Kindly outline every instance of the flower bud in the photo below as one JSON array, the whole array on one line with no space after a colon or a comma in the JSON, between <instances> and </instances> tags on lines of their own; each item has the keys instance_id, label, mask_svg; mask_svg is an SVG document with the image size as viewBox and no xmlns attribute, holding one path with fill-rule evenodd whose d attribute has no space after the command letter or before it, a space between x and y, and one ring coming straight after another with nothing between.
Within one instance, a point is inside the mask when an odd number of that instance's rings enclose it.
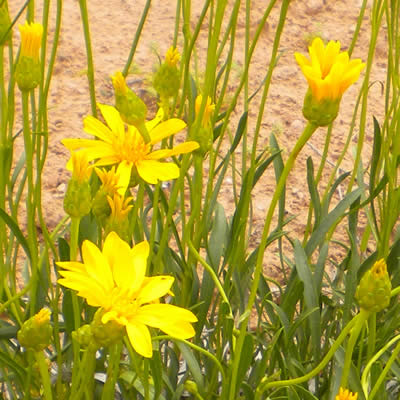
<instances>
[{"instance_id":1,"label":"flower bud","mask_svg":"<svg viewBox=\"0 0 400 400\"><path fill-rule=\"evenodd\" d=\"M102 318L104 314L104 310L100 307L96 312L94 316L93 320L90 325L91 327L91 331L94 342L98 345L98 348L102 347L106 347L111 345L117 342L123 338L126 332L125 330L125 326L120 324L113 320L110 320L105 323L102 322Z\"/></svg>"},{"instance_id":2,"label":"flower bud","mask_svg":"<svg viewBox=\"0 0 400 400\"><path fill-rule=\"evenodd\" d=\"M95 343L93 337L91 325L87 324L80 326L77 330L76 330L72 332L72 338L79 344L81 348L86 348L90 346L88 345L95 345Z\"/></svg>"},{"instance_id":3,"label":"flower bud","mask_svg":"<svg viewBox=\"0 0 400 400\"><path fill-rule=\"evenodd\" d=\"M333 122L336 118L338 114L340 105L340 98L335 100L327 98L321 100L317 100L313 95L311 90L309 89L306 94L304 101L303 110L303 116L309 121L313 124L321 127L326 126Z\"/></svg>"},{"instance_id":4,"label":"flower bud","mask_svg":"<svg viewBox=\"0 0 400 400\"><path fill-rule=\"evenodd\" d=\"M40 351L44 349L49 346L51 340L52 332L52 328L50 322L50 310L43 308L39 312L29 319L23 323L22 328L18 331L17 336L18 340L23 347L36 351Z\"/></svg>"},{"instance_id":5,"label":"flower bud","mask_svg":"<svg viewBox=\"0 0 400 400\"><path fill-rule=\"evenodd\" d=\"M371 312L379 312L389 305L391 296L391 282L387 270L385 259L380 259L363 275L357 288L355 296L361 308Z\"/></svg>"},{"instance_id":6,"label":"flower bud","mask_svg":"<svg viewBox=\"0 0 400 400\"><path fill-rule=\"evenodd\" d=\"M91 189L89 181L92 170L92 166L88 163L86 154L81 152L74 152L72 155L72 178L70 179L64 199L64 209L66 213L72 217L80 218L90 213L92 200L91 193ZM69 168L70 161L66 167Z\"/></svg>"},{"instance_id":7,"label":"flower bud","mask_svg":"<svg viewBox=\"0 0 400 400\"><path fill-rule=\"evenodd\" d=\"M34 89L41 82L41 71L39 55L43 31L42 25L38 23L30 23L26 22L25 25L20 25L19 28L21 35L21 48L16 70L16 81L21 91L28 91Z\"/></svg>"},{"instance_id":8,"label":"flower bud","mask_svg":"<svg viewBox=\"0 0 400 400\"><path fill-rule=\"evenodd\" d=\"M138 128L142 126L145 122L147 114L147 108L145 104L127 85L124 77L122 73L118 71L111 77L115 93L115 107L119 112L123 121Z\"/></svg>"},{"instance_id":9,"label":"flower bud","mask_svg":"<svg viewBox=\"0 0 400 400\"><path fill-rule=\"evenodd\" d=\"M335 400L357 400L358 396L358 393L354 393L354 394L347 389L342 389L344 388L340 387L338 395L335 398Z\"/></svg>"},{"instance_id":10,"label":"flower bud","mask_svg":"<svg viewBox=\"0 0 400 400\"><path fill-rule=\"evenodd\" d=\"M116 232L120 238L125 241L129 242L131 238L130 228L130 224L128 216L129 212L133 206L129 203L133 200L132 196L125 199L121 196L119 194L115 194L113 198L107 197L108 202L111 209L111 214L106 221L105 226L105 235L111 232Z\"/></svg>"},{"instance_id":11,"label":"flower bud","mask_svg":"<svg viewBox=\"0 0 400 400\"><path fill-rule=\"evenodd\" d=\"M155 89L159 94L161 99L167 99L174 96L178 93L180 85L180 76L177 64L180 58L179 52L175 48L171 47L166 53L165 62L161 64L159 68L155 74L153 81L153 85Z\"/></svg>"},{"instance_id":12,"label":"flower bud","mask_svg":"<svg viewBox=\"0 0 400 400\"><path fill-rule=\"evenodd\" d=\"M2 1L0 7L0 45L4 45L5 44L10 40L12 36L11 21L9 14L8 7L8 2L6 1Z\"/></svg>"}]
</instances>

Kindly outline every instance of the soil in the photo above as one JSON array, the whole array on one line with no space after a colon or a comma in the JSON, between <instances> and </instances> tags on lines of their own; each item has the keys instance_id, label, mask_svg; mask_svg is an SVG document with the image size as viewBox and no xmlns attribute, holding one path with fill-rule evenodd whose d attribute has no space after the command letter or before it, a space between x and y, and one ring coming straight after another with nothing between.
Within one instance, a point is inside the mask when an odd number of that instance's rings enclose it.
<instances>
[{"instance_id":1,"label":"soil","mask_svg":"<svg viewBox=\"0 0 400 400\"><path fill-rule=\"evenodd\" d=\"M269 96L265 106L261 132L260 146L267 145L272 131L276 134L285 159L305 126L301 110L307 84L294 58L294 51L305 53L312 35L320 35L327 40L339 40L344 51L351 43L362 1L334 0L291 1L280 47L281 55L274 72ZM69 175L65 168L69 155L60 141L68 137L87 137L82 128L83 117L90 114L89 90L86 74L86 53L78 0L64 1L62 32L49 97L49 150L43 180L43 206L46 220L51 230L64 216L62 201ZM88 0L88 5L95 71L97 101L113 105L113 92L110 75L124 67L146 0L112 0L104 1ZM134 59L135 72L128 76L128 84L141 95L146 95L146 102L154 105L156 100L152 92L147 90L147 80L158 61L157 52L162 58L173 41L176 0L153 0L151 8ZM306 222L309 200L305 170L307 157L312 156L317 169L326 138L326 129L319 128L301 153L287 184L287 212L298 217L286 227L292 237L302 238ZM344 94L339 115L335 123L329 148L328 164L323 177L325 181L331 172L333 163L337 160L346 139L358 93L362 83L361 79ZM262 83L268 66L278 21L280 1L278 1L263 31L253 57L250 71L251 93ZM266 212L275 187L272 169L264 174L252 192L254 200L252 246L259 242ZM372 147L372 115L382 121L384 99L380 84L373 84L370 89L367 128L364 147L364 166L368 163ZM378 41L370 82L385 82L386 68L386 28L382 28ZM353 56L366 61L370 40L370 4L367 9ZM245 31L245 8L241 6L234 59L237 72L243 68ZM220 198L228 216L232 215L234 202L232 195L232 178L227 176ZM203 70L207 45L208 22L204 22L196 50L199 57L199 70ZM276 247L272 246L267 254L265 273L273 277L279 276ZM261 97L259 92L250 105L248 131L250 143L254 131ZM251 15L251 26L257 27L269 2L262 0L252 2ZM353 168L353 152L358 140L358 124L356 124L351 145L342 167L345 172ZM200 14L203 2L192 1L192 29ZM243 104L239 102L230 123L233 132L243 111ZM52 2L51 13L52 19L49 35L49 47L52 43L56 2ZM9 6L13 18L25 0L13 0ZM343 256L342 250L337 249L332 256L338 262ZM233 75L229 88L233 93L238 81ZM37 1L37 21L41 18L41 2ZM21 113L17 111L16 129L20 124ZM14 46L19 43L18 33L15 29ZM342 229L337 233L345 238L347 233ZM336 203L344 192L337 191ZM228 11L232 6L233 1L229 1ZM16 154L22 149L18 144ZM236 158L241 159L240 149ZM183 45L178 41L178 50ZM319 188L324 189L323 181Z\"/></svg>"}]
</instances>

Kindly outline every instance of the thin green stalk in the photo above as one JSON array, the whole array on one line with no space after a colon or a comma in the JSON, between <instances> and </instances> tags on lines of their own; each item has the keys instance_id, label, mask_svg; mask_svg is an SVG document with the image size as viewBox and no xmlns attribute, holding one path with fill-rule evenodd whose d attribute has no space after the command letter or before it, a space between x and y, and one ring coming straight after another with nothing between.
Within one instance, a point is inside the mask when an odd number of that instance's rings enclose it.
<instances>
[{"instance_id":1,"label":"thin green stalk","mask_svg":"<svg viewBox=\"0 0 400 400\"><path fill-rule=\"evenodd\" d=\"M89 87L91 106L92 115L97 118L96 97L95 90L94 71L93 58L91 42L90 34L88 13L86 0L79 0L79 2L84 33L86 49L87 59L87 72Z\"/></svg>"},{"instance_id":2,"label":"thin green stalk","mask_svg":"<svg viewBox=\"0 0 400 400\"><path fill-rule=\"evenodd\" d=\"M344 364L342 372L341 383L341 387L346 388L348 387L348 378L350 371L352 359L354 348L361 330L371 314L369 312L361 308L359 315L360 315L352 331L346 348Z\"/></svg>"},{"instance_id":3,"label":"thin green stalk","mask_svg":"<svg viewBox=\"0 0 400 400\"><path fill-rule=\"evenodd\" d=\"M232 370L232 374L229 399L234 400L236 395L236 382L240 360L240 356L244 342L245 334L246 336L247 325L256 297L262 271L264 251L267 241L274 212L278 201L285 187L287 178L293 167L298 154L318 127L308 122L303 132L289 156L279 180L268 210L261 240L258 249L256 264L250 293L242 322L240 328L240 332L235 349Z\"/></svg>"},{"instance_id":4,"label":"thin green stalk","mask_svg":"<svg viewBox=\"0 0 400 400\"><path fill-rule=\"evenodd\" d=\"M151 0L147 0L138 26L136 32L127 61L123 70L123 74L125 78L129 74L129 70L131 66L133 59L139 40L141 36L142 30L148 14L150 8L151 2Z\"/></svg>"},{"instance_id":5,"label":"thin green stalk","mask_svg":"<svg viewBox=\"0 0 400 400\"><path fill-rule=\"evenodd\" d=\"M77 375L72 379L72 386L71 391L70 400L80 400L84 390L89 384L90 386L90 381L94 379L94 373L96 357L96 351L98 350L93 348L89 345L85 352L81 363L79 367L79 371ZM75 365L73 369L77 368Z\"/></svg>"},{"instance_id":6,"label":"thin green stalk","mask_svg":"<svg viewBox=\"0 0 400 400\"><path fill-rule=\"evenodd\" d=\"M41 377L43 386L43 390L44 398L46 400L52 400L53 398L52 394L51 383L49 374L48 365L46 362L43 351L37 351L39 352L35 352L35 357L38 364Z\"/></svg>"},{"instance_id":7,"label":"thin green stalk","mask_svg":"<svg viewBox=\"0 0 400 400\"><path fill-rule=\"evenodd\" d=\"M160 183L157 183L157 184L153 193L152 210L152 220L151 224L150 237L149 241L150 251L148 259L148 268L150 266L154 252L153 250L154 248L155 239L157 228L157 223L159 211L159 198L161 187Z\"/></svg>"},{"instance_id":8,"label":"thin green stalk","mask_svg":"<svg viewBox=\"0 0 400 400\"><path fill-rule=\"evenodd\" d=\"M107 373L107 379L104 386L101 399L104 400L113 399L115 395L115 384L117 380L119 372L119 367L122 348L122 341L121 341L111 346L110 347L110 354L108 362Z\"/></svg>"},{"instance_id":9,"label":"thin green stalk","mask_svg":"<svg viewBox=\"0 0 400 400\"><path fill-rule=\"evenodd\" d=\"M368 338L367 357L368 362L372 357L375 352L376 332L376 313L373 313L369 319L368 322Z\"/></svg>"},{"instance_id":10,"label":"thin green stalk","mask_svg":"<svg viewBox=\"0 0 400 400\"><path fill-rule=\"evenodd\" d=\"M395 343L400 340L400 335L397 335L392 339L381 349L371 358L365 367L364 371L363 371L361 379L361 383L365 397L369 400L373 398L375 394L371 397L372 392L368 397L368 377L371 369L373 365L391 346ZM388 361L385 368L381 373L376 382L374 388L379 387L381 383L377 386L380 379L385 377L388 371L391 367L392 363L396 358L400 349L400 343L398 343L395 349L391 354L391 356ZM388 368L386 371L386 366Z\"/></svg>"},{"instance_id":11,"label":"thin green stalk","mask_svg":"<svg viewBox=\"0 0 400 400\"><path fill-rule=\"evenodd\" d=\"M315 368L305 375L297 378L278 381L268 382L268 378L264 378L265 382L261 382L261 384L256 391L255 400L261 400L263 393L267 390L271 388L278 387L282 387L300 384L306 382L311 379L324 369L325 367L332 358L337 350L345 339L353 327L357 324L359 320L365 318L359 313L350 320L338 337L332 345L329 350L325 356L321 361Z\"/></svg>"}]
</instances>

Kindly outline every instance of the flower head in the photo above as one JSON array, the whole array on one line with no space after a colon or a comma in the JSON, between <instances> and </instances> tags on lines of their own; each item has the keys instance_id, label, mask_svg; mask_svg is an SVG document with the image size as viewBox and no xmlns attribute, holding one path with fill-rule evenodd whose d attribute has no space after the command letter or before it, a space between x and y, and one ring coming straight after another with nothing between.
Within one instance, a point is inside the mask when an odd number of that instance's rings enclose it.
<instances>
[{"instance_id":1,"label":"flower head","mask_svg":"<svg viewBox=\"0 0 400 400\"><path fill-rule=\"evenodd\" d=\"M60 274L63 278L59 279L58 283L77 291L79 296L86 298L88 304L102 309L101 323L106 324L110 321L114 321L125 328L130 341L134 349L140 354L146 357L152 357L152 346L150 333L148 327L158 328L167 334L174 337L184 339L192 337L195 333L191 323L198 321L193 313L185 309L169 304L156 302L168 293L175 278L166 275L151 277L145 277L149 247L148 242L141 242L132 248L113 231L106 237L102 251L89 241L84 241L82 247L82 254L83 262L58 262L57 265L61 267Z\"/></svg>"},{"instance_id":2,"label":"flower head","mask_svg":"<svg viewBox=\"0 0 400 400\"><path fill-rule=\"evenodd\" d=\"M179 61L180 59L180 54L178 50L172 46L168 49L168 50L165 56L165 62L170 66L175 67Z\"/></svg>"},{"instance_id":3,"label":"flower head","mask_svg":"<svg viewBox=\"0 0 400 400\"><path fill-rule=\"evenodd\" d=\"M117 193L113 197L107 196L107 201L108 201L111 212L105 224L105 234L114 231L123 239L127 241L130 239L129 219L128 215L133 206L129 203L134 199L131 197L124 198Z\"/></svg>"},{"instance_id":4,"label":"flower head","mask_svg":"<svg viewBox=\"0 0 400 400\"><path fill-rule=\"evenodd\" d=\"M17 336L19 341L21 345L29 349L36 351L40 351L46 348L50 343L52 332L52 328L50 322L50 317L51 313L49 309L43 308L39 312L29 319L25 321L21 328L18 332Z\"/></svg>"},{"instance_id":5,"label":"flower head","mask_svg":"<svg viewBox=\"0 0 400 400\"><path fill-rule=\"evenodd\" d=\"M158 114L155 119L147 122L146 127L150 137L150 142L146 143L136 127L129 125L125 126L118 111L112 106L98 104L108 127L92 116L85 117L84 128L86 132L101 140L79 139L65 139L61 142L71 150L79 149L86 154L89 160L97 159L96 166L102 166L118 164L118 171L122 184L127 187L130 181L132 171L136 173L146 182L155 184L159 181L175 179L179 176L179 167L174 163L163 163L158 160L193 151L200 146L195 142L186 142L178 145L172 149L165 149L153 151L152 146L164 139L182 130L186 125L184 121L174 118L161 122L162 117Z\"/></svg>"},{"instance_id":6,"label":"flower head","mask_svg":"<svg viewBox=\"0 0 400 400\"><path fill-rule=\"evenodd\" d=\"M374 265L363 275L357 288L355 296L361 308L372 312L376 312L380 311L389 305L391 296L391 282L387 270L386 262L383 258L374 263Z\"/></svg>"},{"instance_id":7,"label":"flower head","mask_svg":"<svg viewBox=\"0 0 400 400\"><path fill-rule=\"evenodd\" d=\"M211 117L214 112L215 108L215 104L214 104L209 96L207 96L206 106L205 107L202 119L202 125L203 127L207 127L210 123ZM200 111L202 102L203 101L202 94L198 95L195 101L195 107L196 115L198 115Z\"/></svg>"},{"instance_id":8,"label":"flower head","mask_svg":"<svg viewBox=\"0 0 400 400\"><path fill-rule=\"evenodd\" d=\"M16 69L16 80L21 91L28 91L34 89L39 83L41 79L41 72L39 54L43 31L42 25L38 23L29 23L27 21L24 25L20 25L19 28L21 35L21 50Z\"/></svg>"},{"instance_id":9,"label":"flower head","mask_svg":"<svg viewBox=\"0 0 400 400\"><path fill-rule=\"evenodd\" d=\"M357 400L358 396L358 393L354 393L354 394L347 389L344 389L341 387L338 394L335 399L336 400Z\"/></svg>"},{"instance_id":10,"label":"flower head","mask_svg":"<svg viewBox=\"0 0 400 400\"><path fill-rule=\"evenodd\" d=\"M347 52L340 52L340 42L330 41L326 47L320 37L316 37L309 49L310 59L299 53L295 53L296 60L308 82L312 93L316 100L320 101L326 99L335 100L340 98L350 85L357 81L361 72L366 65L359 59L349 60L349 56Z\"/></svg>"},{"instance_id":11,"label":"flower head","mask_svg":"<svg viewBox=\"0 0 400 400\"><path fill-rule=\"evenodd\" d=\"M340 52L340 42L330 41L326 47L324 45L321 39L317 36L312 43L309 49L310 59L299 53L295 53L295 58L308 82L309 88L304 100L303 113L306 119L318 126L325 126L330 124L336 117L339 111L340 101L343 94L349 86L358 80L360 73L365 66L360 59L350 60L347 52Z\"/></svg>"},{"instance_id":12,"label":"flower head","mask_svg":"<svg viewBox=\"0 0 400 400\"><path fill-rule=\"evenodd\" d=\"M74 179L81 183L89 180L92 172L93 166L89 164L86 154L78 152L72 152L71 158L72 160L72 179ZM71 169L70 168L71 163L67 163L67 169Z\"/></svg>"}]
</instances>

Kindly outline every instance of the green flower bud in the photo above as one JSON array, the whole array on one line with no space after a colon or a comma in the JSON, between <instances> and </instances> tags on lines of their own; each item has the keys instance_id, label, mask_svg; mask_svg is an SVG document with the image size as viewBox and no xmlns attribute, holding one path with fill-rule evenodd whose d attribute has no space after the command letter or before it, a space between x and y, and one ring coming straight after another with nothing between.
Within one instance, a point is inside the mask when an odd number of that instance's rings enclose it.
<instances>
[{"instance_id":1,"label":"green flower bud","mask_svg":"<svg viewBox=\"0 0 400 400\"><path fill-rule=\"evenodd\" d=\"M110 216L111 212L111 208L108 202L107 197L109 194L103 187L100 187L98 191L96 193L93 200L92 205L92 211L94 215L98 220L103 227L104 227L107 218Z\"/></svg>"},{"instance_id":2,"label":"green flower bud","mask_svg":"<svg viewBox=\"0 0 400 400\"><path fill-rule=\"evenodd\" d=\"M203 156L211 149L213 142L213 133L211 127L205 127L201 126L196 130L192 129L189 135L189 140L191 140L196 141L199 145L200 147L194 152Z\"/></svg>"},{"instance_id":3,"label":"green flower bud","mask_svg":"<svg viewBox=\"0 0 400 400\"><path fill-rule=\"evenodd\" d=\"M355 297L361 308L365 309L366 311L377 312L382 310L389 305L391 296L391 282L387 270L385 259L380 259L365 273L361 279L356 291Z\"/></svg>"},{"instance_id":4,"label":"green flower bud","mask_svg":"<svg viewBox=\"0 0 400 400\"><path fill-rule=\"evenodd\" d=\"M153 85L155 89L159 94L161 98L167 99L167 98L175 96L178 92L180 87L180 76L177 64L180 58L180 55L176 48L171 47L166 54L165 61L159 68L155 74L153 81Z\"/></svg>"},{"instance_id":5,"label":"green flower bud","mask_svg":"<svg viewBox=\"0 0 400 400\"><path fill-rule=\"evenodd\" d=\"M64 199L64 209L66 213L72 217L81 218L89 213L91 209L92 200L91 199L91 189L90 185L88 181L82 182L76 181L78 180L71 179L68 184L67 190Z\"/></svg>"},{"instance_id":6,"label":"green flower bud","mask_svg":"<svg viewBox=\"0 0 400 400\"><path fill-rule=\"evenodd\" d=\"M116 232L120 238L125 241L129 242L131 238L130 226L130 222L128 216L129 212L133 206L129 203L133 200L132 196L125 199L116 193L113 198L109 197L107 198L109 205L111 209L111 214L107 219L105 225L105 233L106 237L110 232Z\"/></svg>"},{"instance_id":7,"label":"green flower bud","mask_svg":"<svg viewBox=\"0 0 400 400\"><path fill-rule=\"evenodd\" d=\"M76 330L72 332L72 338L79 344L81 348L86 348L90 346L88 345L96 345L93 338L92 330L91 325L85 324L80 327Z\"/></svg>"},{"instance_id":8,"label":"green flower bud","mask_svg":"<svg viewBox=\"0 0 400 400\"><path fill-rule=\"evenodd\" d=\"M336 119L339 109L341 98L333 100L329 98L318 100L314 97L310 89L309 89L306 94L304 101L303 110L303 114L306 119L315 125L320 127L328 125Z\"/></svg>"},{"instance_id":9,"label":"green flower bud","mask_svg":"<svg viewBox=\"0 0 400 400\"><path fill-rule=\"evenodd\" d=\"M50 310L43 308L35 315L23 323L22 328L18 331L17 336L18 340L23 347L36 351L40 351L44 349L49 346L51 340L52 334L52 328L50 322Z\"/></svg>"},{"instance_id":10,"label":"green flower bud","mask_svg":"<svg viewBox=\"0 0 400 400\"><path fill-rule=\"evenodd\" d=\"M88 163L86 154L82 152L73 152L71 161L68 162L67 166L70 170L70 164L72 160L72 178L70 179L64 199L64 209L66 213L72 217L80 218L86 215L90 212L92 203L91 188L89 182L92 170L92 166Z\"/></svg>"},{"instance_id":11,"label":"green flower bud","mask_svg":"<svg viewBox=\"0 0 400 400\"><path fill-rule=\"evenodd\" d=\"M123 121L138 128L142 126L145 123L147 114L147 107L143 101L126 85L125 79L121 72L116 72L114 76L111 77L115 92L115 107L119 112Z\"/></svg>"},{"instance_id":12,"label":"green flower bud","mask_svg":"<svg viewBox=\"0 0 400 400\"><path fill-rule=\"evenodd\" d=\"M8 6L8 2L6 1L2 1L2 3L0 7L0 45L4 45L5 44L11 39L12 35L11 24L11 20L9 15Z\"/></svg>"},{"instance_id":13,"label":"green flower bud","mask_svg":"<svg viewBox=\"0 0 400 400\"><path fill-rule=\"evenodd\" d=\"M94 342L100 347L106 347L111 345L117 342L123 338L126 332L125 330L125 326L122 325L113 320L111 320L104 324L102 321L102 318L104 314L104 310L100 308L96 312L93 320L90 325L91 327L91 331Z\"/></svg>"},{"instance_id":14,"label":"green flower bud","mask_svg":"<svg viewBox=\"0 0 400 400\"><path fill-rule=\"evenodd\" d=\"M16 81L21 91L28 91L34 89L41 82L41 71L39 53L43 31L42 25L35 23L30 24L26 21L25 25L20 25L19 29L21 33L21 47L20 54L16 68Z\"/></svg>"}]
</instances>

